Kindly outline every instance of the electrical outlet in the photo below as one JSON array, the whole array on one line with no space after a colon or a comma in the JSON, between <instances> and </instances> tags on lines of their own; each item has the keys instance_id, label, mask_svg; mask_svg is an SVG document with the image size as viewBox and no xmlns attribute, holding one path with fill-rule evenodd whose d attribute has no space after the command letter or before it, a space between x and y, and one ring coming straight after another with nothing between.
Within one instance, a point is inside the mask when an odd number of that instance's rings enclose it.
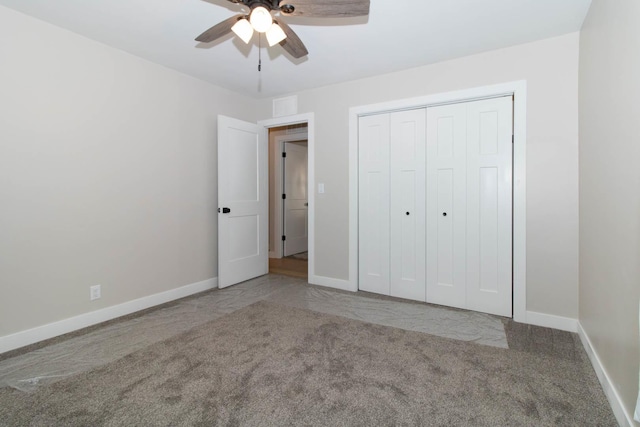
<instances>
[{"instance_id":1,"label":"electrical outlet","mask_svg":"<svg viewBox=\"0 0 640 427\"><path fill-rule=\"evenodd\" d=\"M90 287L90 300L92 301L100 298L101 296L101 285L95 285Z\"/></svg>"}]
</instances>

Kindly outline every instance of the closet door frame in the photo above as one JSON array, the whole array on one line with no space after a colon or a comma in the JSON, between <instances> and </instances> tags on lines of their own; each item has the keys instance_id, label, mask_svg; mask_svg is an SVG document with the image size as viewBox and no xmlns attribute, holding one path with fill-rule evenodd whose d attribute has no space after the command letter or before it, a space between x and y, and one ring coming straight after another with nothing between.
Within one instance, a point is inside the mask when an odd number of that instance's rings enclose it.
<instances>
[{"instance_id":1,"label":"closet door frame","mask_svg":"<svg viewBox=\"0 0 640 427\"><path fill-rule=\"evenodd\" d=\"M349 224L349 277L347 290L358 291L358 119L362 116L456 103L472 101L503 96L513 96L513 129L514 135L513 150L513 317L515 321L526 323L526 107L527 85L525 80L512 82L414 98L356 107L352 107L349 112Z\"/></svg>"}]
</instances>

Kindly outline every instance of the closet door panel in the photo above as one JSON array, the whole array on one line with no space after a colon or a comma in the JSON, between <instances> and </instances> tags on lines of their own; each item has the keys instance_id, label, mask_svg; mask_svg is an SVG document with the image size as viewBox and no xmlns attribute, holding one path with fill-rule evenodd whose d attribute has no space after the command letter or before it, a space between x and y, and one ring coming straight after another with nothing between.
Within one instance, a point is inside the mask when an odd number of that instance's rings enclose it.
<instances>
[{"instance_id":1,"label":"closet door panel","mask_svg":"<svg viewBox=\"0 0 640 427\"><path fill-rule=\"evenodd\" d=\"M512 316L512 103L511 96L468 103L467 137L468 145L468 186L467 297L469 309L510 317Z\"/></svg>"},{"instance_id":2,"label":"closet door panel","mask_svg":"<svg viewBox=\"0 0 640 427\"><path fill-rule=\"evenodd\" d=\"M359 121L359 237L358 245L359 257L359 290L389 295L389 258L390 254L389 223L389 114L361 117Z\"/></svg>"},{"instance_id":3,"label":"closet door panel","mask_svg":"<svg viewBox=\"0 0 640 427\"><path fill-rule=\"evenodd\" d=\"M455 104L446 106L427 108L427 133L426 162L427 166L426 177L427 182L426 197L426 239L427 243L426 296L427 302L463 308L466 306L466 149L466 104Z\"/></svg>"},{"instance_id":4,"label":"closet door panel","mask_svg":"<svg viewBox=\"0 0 640 427\"><path fill-rule=\"evenodd\" d=\"M425 136L426 114L425 109L392 113L390 117L390 196L389 200L390 212L390 295L403 298L425 301Z\"/></svg>"}]
</instances>

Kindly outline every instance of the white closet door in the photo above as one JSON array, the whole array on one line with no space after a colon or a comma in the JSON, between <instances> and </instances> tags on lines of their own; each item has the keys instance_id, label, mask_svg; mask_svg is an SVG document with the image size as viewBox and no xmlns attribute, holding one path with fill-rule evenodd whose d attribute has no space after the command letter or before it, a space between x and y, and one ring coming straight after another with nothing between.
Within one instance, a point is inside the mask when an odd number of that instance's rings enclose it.
<instances>
[{"instance_id":1,"label":"white closet door","mask_svg":"<svg viewBox=\"0 0 640 427\"><path fill-rule=\"evenodd\" d=\"M511 317L512 313L512 101L511 96L467 103L467 169L468 173L467 206L467 308L473 310Z\"/></svg>"},{"instance_id":2,"label":"white closet door","mask_svg":"<svg viewBox=\"0 0 640 427\"><path fill-rule=\"evenodd\" d=\"M389 166L389 114L376 115L359 118L359 270L359 290L389 295Z\"/></svg>"},{"instance_id":3,"label":"white closet door","mask_svg":"<svg viewBox=\"0 0 640 427\"><path fill-rule=\"evenodd\" d=\"M425 147L425 131L426 113L425 109L392 113L390 117L390 276L390 296L425 301Z\"/></svg>"},{"instance_id":4,"label":"white closet door","mask_svg":"<svg viewBox=\"0 0 640 427\"><path fill-rule=\"evenodd\" d=\"M462 308L466 308L466 189L467 185L466 172L466 142L467 137L466 126L466 104L454 104L445 106L427 108L427 198L426 202L427 210L426 216L427 228L427 302Z\"/></svg>"}]
</instances>

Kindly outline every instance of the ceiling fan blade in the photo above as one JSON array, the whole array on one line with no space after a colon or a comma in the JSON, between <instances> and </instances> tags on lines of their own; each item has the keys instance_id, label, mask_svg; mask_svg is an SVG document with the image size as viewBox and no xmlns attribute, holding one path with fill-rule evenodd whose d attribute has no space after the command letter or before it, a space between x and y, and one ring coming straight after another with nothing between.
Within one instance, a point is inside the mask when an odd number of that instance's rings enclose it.
<instances>
[{"instance_id":1,"label":"ceiling fan blade","mask_svg":"<svg viewBox=\"0 0 640 427\"><path fill-rule=\"evenodd\" d=\"M365 16L369 14L370 4L370 0L281 0L279 4L282 13L288 16L326 17L346 17ZM293 11L289 12L290 6L293 6Z\"/></svg>"},{"instance_id":2,"label":"ceiling fan blade","mask_svg":"<svg viewBox=\"0 0 640 427\"><path fill-rule=\"evenodd\" d=\"M287 24L282 21L276 21L278 25L282 28L286 36L284 40L279 43L285 50L295 58L300 58L308 54L308 51L300 39L297 35Z\"/></svg>"},{"instance_id":3,"label":"ceiling fan blade","mask_svg":"<svg viewBox=\"0 0 640 427\"><path fill-rule=\"evenodd\" d=\"M232 27L243 15L237 15L227 19L210 28L197 37L195 40L199 42L207 43L215 40L225 35L230 32Z\"/></svg>"}]
</instances>

